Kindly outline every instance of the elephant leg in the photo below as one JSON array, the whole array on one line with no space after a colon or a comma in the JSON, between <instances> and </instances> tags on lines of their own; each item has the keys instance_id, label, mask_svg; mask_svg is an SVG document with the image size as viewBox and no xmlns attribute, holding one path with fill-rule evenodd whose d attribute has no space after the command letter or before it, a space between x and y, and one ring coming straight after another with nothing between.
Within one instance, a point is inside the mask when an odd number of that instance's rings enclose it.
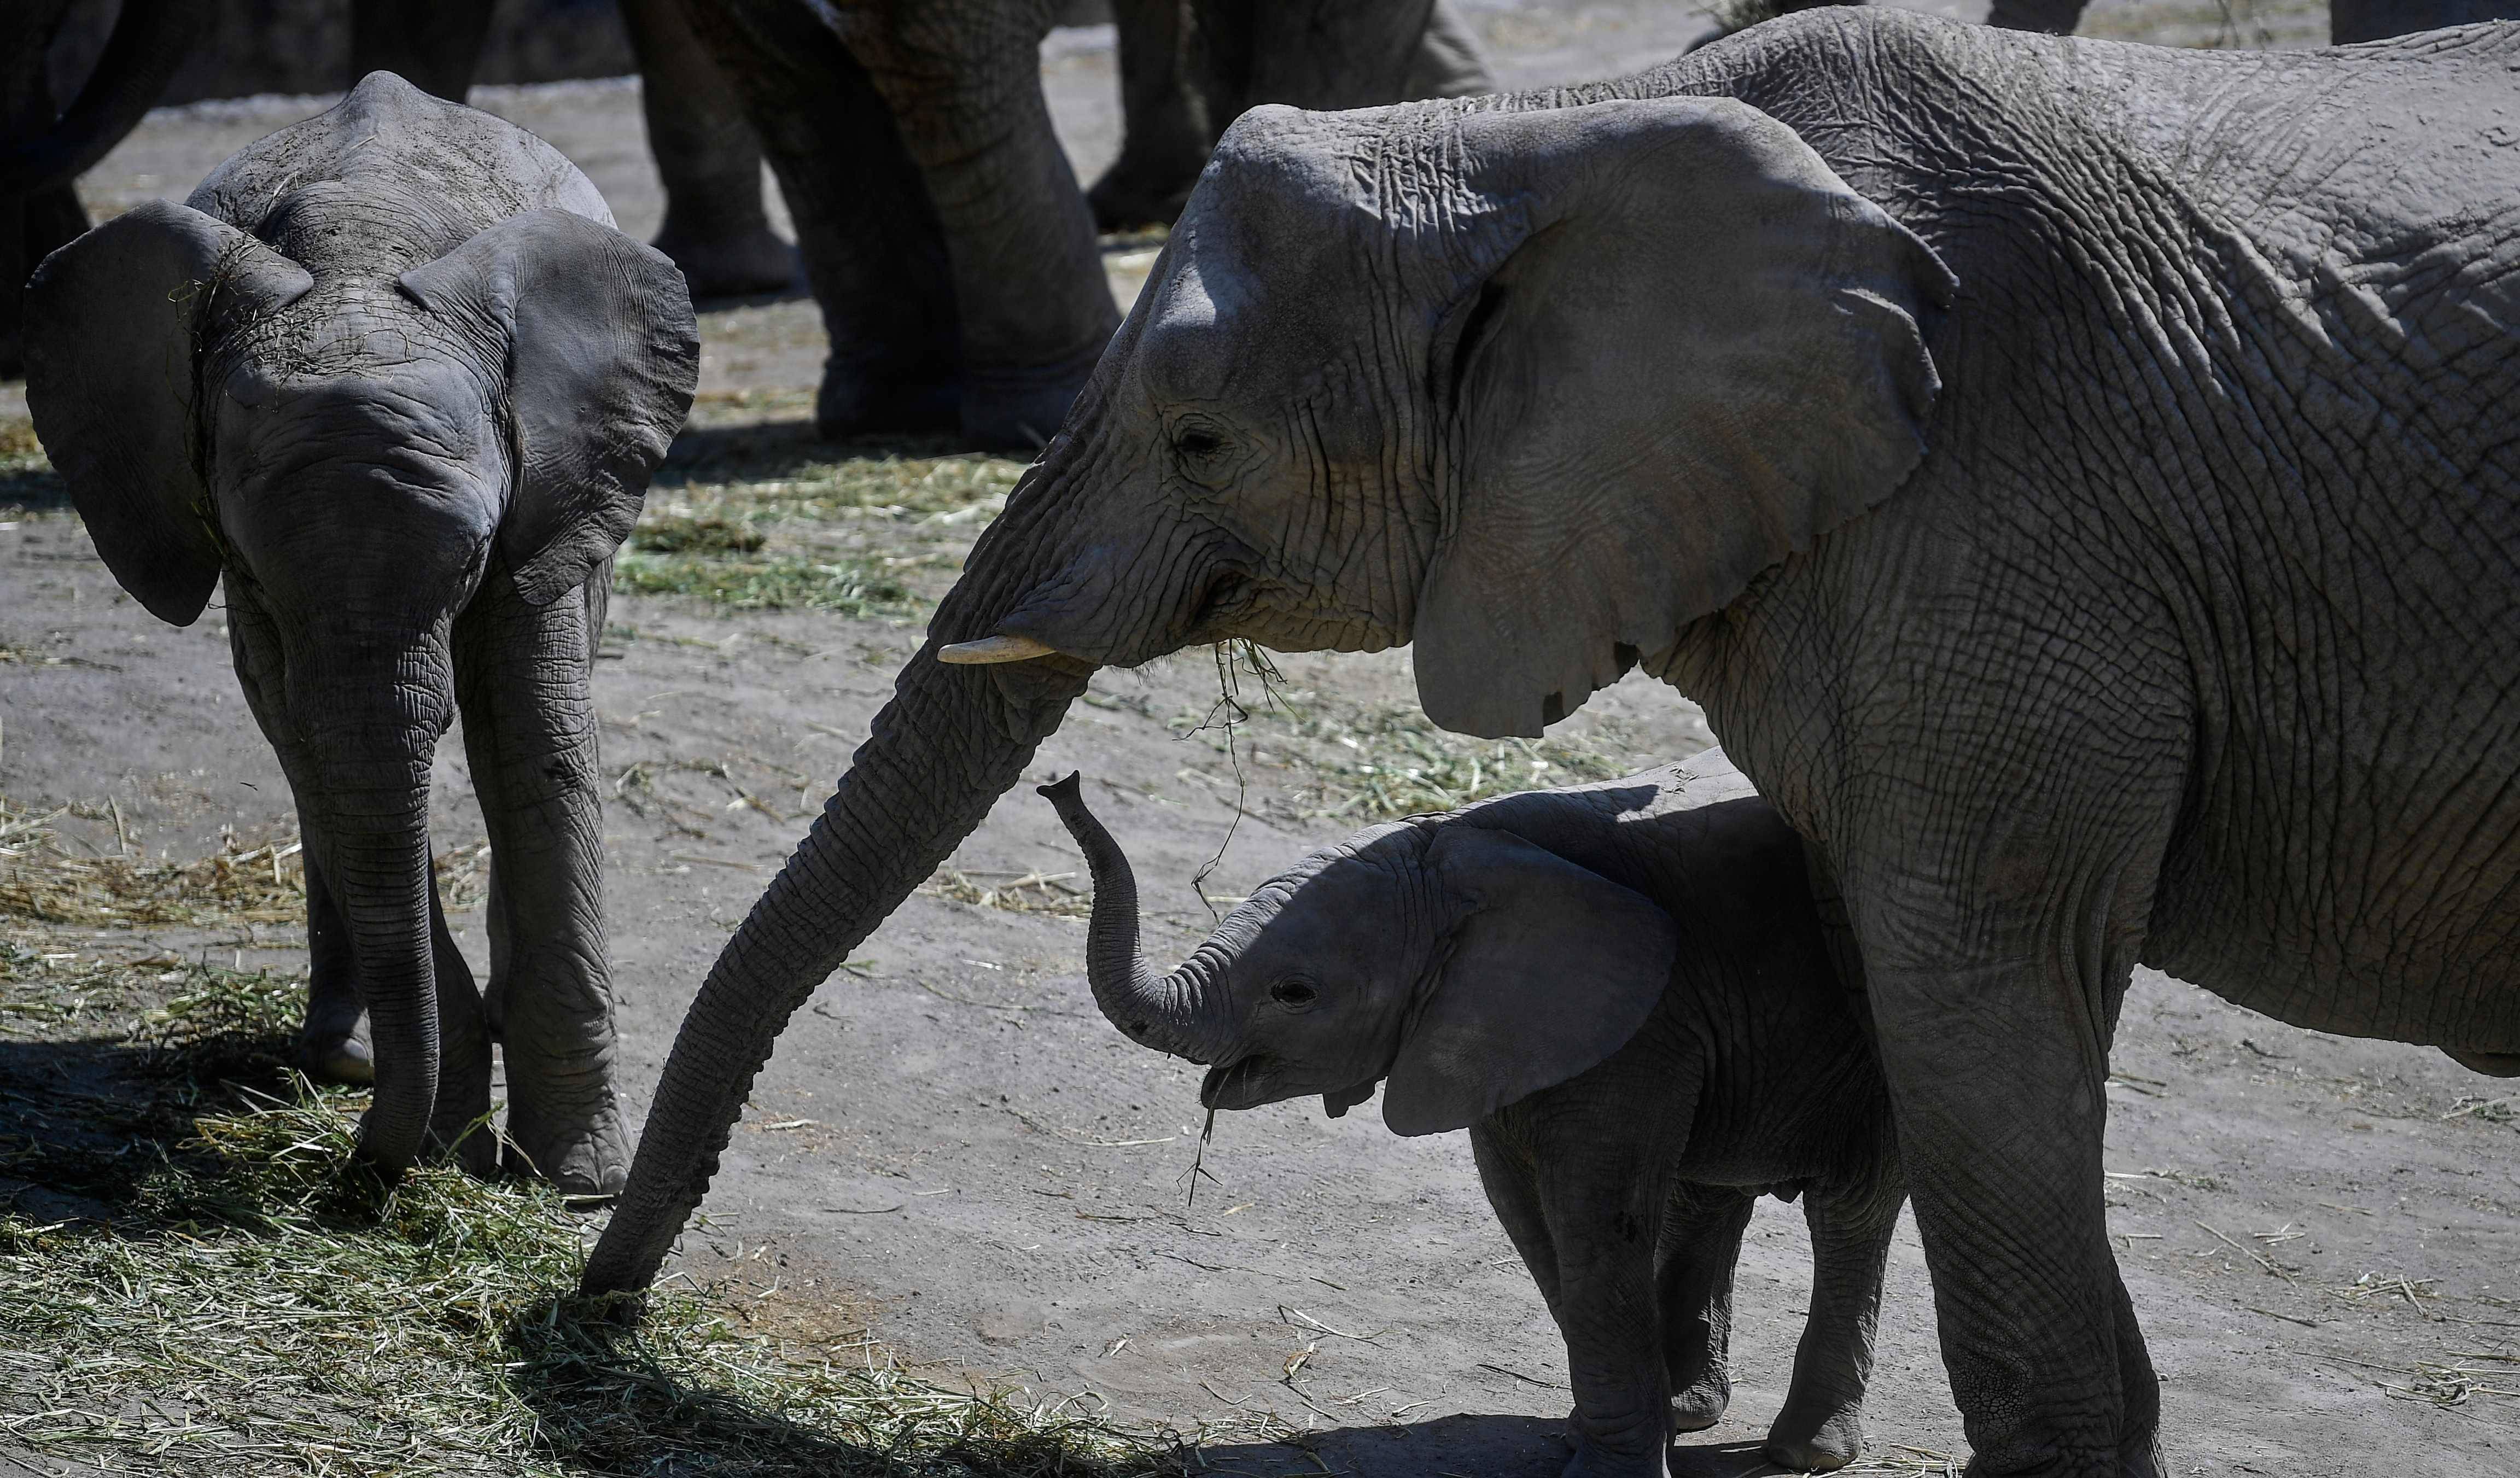
<instances>
[{"instance_id":1,"label":"elephant leg","mask_svg":"<svg viewBox=\"0 0 2520 1478\"><path fill-rule=\"evenodd\" d=\"M2062 35L2072 34L2078 26L2087 0L1994 0L1986 23L1992 26Z\"/></svg>"},{"instance_id":2,"label":"elephant leg","mask_svg":"<svg viewBox=\"0 0 2520 1478\"><path fill-rule=\"evenodd\" d=\"M430 1148L453 1150L458 1163L472 1175L487 1178L499 1169L498 1139L487 1121L492 1110L490 1037L482 998L444 919L440 891L432 874L429 885L431 946L440 1031L440 1073L429 1132Z\"/></svg>"},{"instance_id":3,"label":"elephant leg","mask_svg":"<svg viewBox=\"0 0 2520 1478\"><path fill-rule=\"evenodd\" d=\"M2121 1448L2149 1450L2152 1404L2130 1402L2128 1392L2152 1380L2139 1344L2124 1340L2123 1291L2106 1238L2101 1168L2108 1016L2133 957L2096 949L2084 980L2076 950L2024 944L1978 963L1958 943L1943 963L1926 963L1935 930L1917 910L1900 920L1871 917L1859 886L1854 897L1877 1036L1933 1283L1945 1363L1975 1452L1971 1474L2121 1475ZM2089 912L2060 908L2061 917L2090 918Z\"/></svg>"},{"instance_id":4,"label":"elephant leg","mask_svg":"<svg viewBox=\"0 0 2520 1478\"><path fill-rule=\"evenodd\" d=\"M891 110L902 142L921 170L944 242L957 311L962 362L960 421L963 433L985 445L1036 448L1058 431L1120 320L1103 273L1092 217L1051 121L1040 84L1039 43L1049 24L1046 7L1011 5L996 24L974 24L968 14L898 3L867 3L838 10L846 43Z\"/></svg>"},{"instance_id":5,"label":"elephant leg","mask_svg":"<svg viewBox=\"0 0 2520 1478\"><path fill-rule=\"evenodd\" d=\"M583 590L537 608L519 599L504 574L494 574L455 625L457 688L474 784L491 841L489 1019L506 1060L512 1168L542 1175L575 1195L613 1194L626 1177L629 1149L611 1077L616 1052L612 995L603 935L602 845L596 722L588 685L601 618L601 599Z\"/></svg>"},{"instance_id":6,"label":"elephant leg","mask_svg":"<svg viewBox=\"0 0 2520 1478\"><path fill-rule=\"evenodd\" d=\"M427 92L461 104L469 92L488 31L493 0L352 0L349 86L373 70L390 70Z\"/></svg>"},{"instance_id":7,"label":"elephant leg","mask_svg":"<svg viewBox=\"0 0 2520 1478\"><path fill-rule=\"evenodd\" d=\"M1099 230L1119 231L1171 222L1179 213L1206 161L1219 128L1195 80L1194 29L1186 0L1114 0L1124 124L1120 155L1086 195Z\"/></svg>"},{"instance_id":8,"label":"elephant leg","mask_svg":"<svg viewBox=\"0 0 2520 1478\"><path fill-rule=\"evenodd\" d=\"M1770 1429L1764 1452L1777 1464L1807 1471L1831 1471L1850 1462L1861 1450L1861 1410L1871 1366L1883 1274L1903 1196L1895 1186L1835 1192L1814 1188L1804 1200L1815 1264L1809 1314L1797 1350L1788 1397Z\"/></svg>"},{"instance_id":9,"label":"elephant leg","mask_svg":"<svg viewBox=\"0 0 2520 1478\"><path fill-rule=\"evenodd\" d=\"M1447 0L1435 0L1427 18L1425 32L1403 86L1402 100L1479 95L1496 91L1498 87L1468 27Z\"/></svg>"},{"instance_id":10,"label":"elephant leg","mask_svg":"<svg viewBox=\"0 0 2520 1478\"><path fill-rule=\"evenodd\" d=\"M1652 1206L1642 1203L1634 1187L1600 1187L1618 1205L1605 1204L1593 1196L1548 1196L1558 1259L1557 1321L1566 1343L1575 1406L1576 1453L1565 1470L1566 1478L1665 1477L1665 1451L1671 1434L1671 1392L1656 1286L1652 1232Z\"/></svg>"},{"instance_id":11,"label":"elephant leg","mask_svg":"<svg viewBox=\"0 0 2520 1478\"><path fill-rule=\"evenodd\" d=\"M374 1081L373 1053L363 1026L364 1002L358 987L351 941L321 859L324 849L301 816L301 856L305 881L310 981L308 1004L299 1041L302 1068L319 1083L363 1084Z\"/></svg>"},{"instance_id":12,"label":"elephant leg","mask_svg":"<svg viewBox=\"0 0 2520 1478\"><path fill-rule=\"evenodd\" d=\"M1735 1274L1741 1243L1757 1198L1726 1187L1685 1185L1676 1189L1659 1243L1656 1276L1674 1430L1685 1432L1704 1430L1720 1421L1730 1402L1729 1346Z\"/></svg>"},{"instance_id":13,"label":"elephant leg","mask_svg":"<svg viewBox=\"0 0 2520 1478\"><path fill-rule=\"evenodd\" d=\"M797 252L771 230L761 192L762 154L732 83L699 45L684 13L682 0L623 0L622 13L642 75L642 100L649 140L665 194L664 221L653 244L680 267L694 298L780 291L797 275Z\"/></svg>"},{"instance_id":14,"label":"elephant leg","mask_svg":"<svg viewBox=\"0 0 2520 1478\"><path fill-rule=\"evenodd\" d=\"M952 430L960 425L961 362L956 297L945 239L925 184L883 99L837 34L805 6L757 0L685 7L682 14L731 84L778 179L796 230L806 277L824 316L830 349L816 410L817 432L826 438Z\"/></svg>"}]
</instances>

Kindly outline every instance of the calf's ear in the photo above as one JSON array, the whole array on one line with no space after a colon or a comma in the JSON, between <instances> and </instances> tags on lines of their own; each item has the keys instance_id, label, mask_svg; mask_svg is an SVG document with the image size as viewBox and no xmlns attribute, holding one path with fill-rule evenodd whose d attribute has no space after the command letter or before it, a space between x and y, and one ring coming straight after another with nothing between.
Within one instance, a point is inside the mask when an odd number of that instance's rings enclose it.
<instances>
[{"instance_id":1,"label":"calf's ear","mask_svg":"<svg viewBox=\"0 0 2520 1478\"><path fill-rule=\"evenodd\" d=\"M313 288L305 269L228 222L179 204L152 201L98 227L51 253L27 283L24 311L28 407L38 434L103 560L121 586L157 617L188 626L203 608L220 573L220 554L199 458L197 352L201 344L287 305Z\"/></svg>"},{"instance_id":2,"label":"calf's ear","mask_svg":"<svg viewBox=\"0 0 2520 1478\"><path fill-rule=\"evenodd\" d=\"M695 390L698 353L696 320L682 276L667 257L608 226L562 209L529 211L486 229L445 256L402 275L402 289L432 313L468 318L507 343L508 403L518 450L511 502L501 521L497 545L524 600L541 605L577 587L626 540L639 515L650 477L681 426Z\"/></svg>"},{"instance_id":3,"label":"calf's ear","mask_svg":"<svg viewBox=\"0 0 2520 1478\"><path fill-rule=\"evenodd\" d=\"M1412 622L1417 682L1427 714L1447 729L1486 736L1535 736L1639 659L1671 647L1681 626L1731 604L1757 574L1889 497L1924 453L1926 420L1940 385L1921 326L1954 292L1953 277L1928 247L1844 181L1786 125L1731 99L1670 98L1462 118L1447 254L1460 264L1427 372L1458 453L1457 497Z\"/></svg>"},{"instance_id":4,"label":"calf's ear","mask_svg":"<svg viewBox=\"0 0 2520 1478\"><path fill-rule=\"evenodd\" d=\"M1406 1026L1387 1080L1382 1117L1393 1132L1410 1137L1462 1128L1508 1103L1580 1074L1619 1050L1647 1018L1669 985L1679 930L1664 911L1642 895L1510 832L1456 824L1441 829L1427 853L1442 892L1463 910Z\"/></svg>"}]
</instances>

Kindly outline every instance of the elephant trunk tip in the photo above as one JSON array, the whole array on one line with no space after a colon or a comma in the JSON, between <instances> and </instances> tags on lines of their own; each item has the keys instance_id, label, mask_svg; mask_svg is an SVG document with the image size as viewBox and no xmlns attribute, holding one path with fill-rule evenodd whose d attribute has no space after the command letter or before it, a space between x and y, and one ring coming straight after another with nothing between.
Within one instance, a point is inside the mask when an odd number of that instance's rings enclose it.
<instances>
[{"instance_id":1,"label":"elephant trunk tip","mask_svg":"<svg viewBox=\"0 0 2520 1478\"><path fill-rule=\"evenodd\" d=\"M1081 803L1081 771L1071 771L1064 779L1037 786L1036 792L1051 801L1063 818L1069 806Z\"/></svg>"}]
</instances>

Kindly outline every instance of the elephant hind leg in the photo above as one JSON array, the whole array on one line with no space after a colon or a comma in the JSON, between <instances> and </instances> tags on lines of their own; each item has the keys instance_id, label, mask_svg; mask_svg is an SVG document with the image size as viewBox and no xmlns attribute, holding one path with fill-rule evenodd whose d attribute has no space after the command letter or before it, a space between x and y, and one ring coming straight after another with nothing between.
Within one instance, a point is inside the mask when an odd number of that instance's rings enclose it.
<instances>
[{"instance_id":1,"label":"elephant hind leg","mask_svg":"<svg viewBox=\"0 0 2520 1478\"><path fill-rule=\"evenodd\" d=\"M1809 1316L1798 1347L1787 1400L1772 1426L1763 1451L1773 1462L1802 1471L1831 1471L1852 1461L1861 1450L1861 1411L1872 1362L1880 1295L1889 1247L1904 1197L1896 1184L1849 1191L1812 1190L1805 1204L1815 1265Z\"/></svg>"}]
</instances>

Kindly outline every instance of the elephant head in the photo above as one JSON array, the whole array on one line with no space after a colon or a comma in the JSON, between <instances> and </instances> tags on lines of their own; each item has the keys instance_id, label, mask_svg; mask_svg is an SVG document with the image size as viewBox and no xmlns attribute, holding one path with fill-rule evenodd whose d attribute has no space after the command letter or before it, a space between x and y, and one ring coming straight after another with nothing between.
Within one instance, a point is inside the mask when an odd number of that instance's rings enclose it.
<instances>
[{"instance_id":1,"label":"elephant head","mask_svg":"<svg viewBox=\"0 0 2520 1478\"><path fill-rule=\"evenodd\" d=\"M621 1204L585 1276L591 1289L644 1286L703 1188L749 1085L788 1015L988 812L1098 665L1131 666L1185 646L1241 636L1283 649L1376 649L1415 641L1418 691L1430 716L1452 730L1530 735L1740 594L1754 576L1889 496L1918 460L1937 381L1924 334L1954 285L1938 258L1773 117L1730 99L1672 98L1513 112L1512 100L1418 104L1333 115L1257 109L1227 133L1140 299L1064 425L980 541L822 818L723 954L682 1026Z\"/></svg>"},{"instance_id":2,"label":"elephant head","mask_svg":"<svg viewBox=\"0 0 2520 1478\"><path fill-rule=\"evenodd\" d=\"M600 222L562 209L532 209L474 232L440 202L333 182L306 184L275 202L255 234L190 206L146 203L51 254L28 288L29 410L102 558L124 588L160 619L191 624L224 574L239 675L279 756L346 924L374 1032L376 1096L360 1139L368 1157L392 1170L411 1162L427 1136L462 1130L449 1105L487 1104L487 1058L465 1064L466 1092L440 1092L441 1007L432 957L427 812L433 748L455 714L450 627L485 580L511 581L524 602L545 605L584 585L635 522L648 477L688 409L698 358L694 318L671 263ZM390 111L419 95L380 74L342 106Z\"/></svg>"},{"instance_id":3,"label":"elephant head","mask_svg":"<svg viewBox=\"0 0 2520 1478\"><path fill-rule=\"evenodd\" d=\"M1237 1110L1317 1093L1338 1117L1388 1079L1383 1120L1396 1133L1414 1137L1463 1128L1505 1105L1584 1072L1625 1044L1664 995L1679 944L1673 919L1645 897L1506 829L1456 822L1404 821L1370 829L1310 857L1255 891L1174 971L1159 974L1140 954L1135 881L1125 855L1083 801L1076 775L1042 788L1086 855L1096 890L1087 956L1089 982L1103 1013L1133 1041L1213 1066L1200 1089L1204 1106Z\"/></svg>"}]
</instances>

